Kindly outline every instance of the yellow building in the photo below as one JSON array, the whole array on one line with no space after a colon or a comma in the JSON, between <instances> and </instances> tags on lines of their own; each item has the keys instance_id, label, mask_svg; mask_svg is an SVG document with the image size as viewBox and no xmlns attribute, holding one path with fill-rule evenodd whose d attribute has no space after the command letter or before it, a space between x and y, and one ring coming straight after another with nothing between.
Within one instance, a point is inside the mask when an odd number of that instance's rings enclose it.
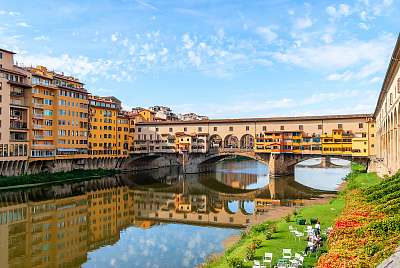
<instances>
[{"instance_id":1,"label":"yellow building","mask_svg":"<svg viewBox=\"0 0 400 268\"><path fill-rule=\"evenodd\" d=\"M329 134L327 133L323 134L321 138L322 152L323 155L352 155L352 142L353 134L349 131L345 131L341 129L335 129Z\"/></svg>"},{"instance_id":2,"label":"yellow building","mask_svg":"<svg viewBox=\"0 0 400 268\"><path fill-rule=\"evenodd\" d=\"M89 96L90 105L89 112L90 117L89 124L89 153L91 157L117 157L117 136L116 132L117 116L120 109L117 102L113 99L108 97Z\"/></svg>"},{"instance_id":3,"label":"yellow building","mask_svg":"<svg viewBox=\"0 0 400 268\"><path fill-rule=\"evenodd\" d=\"M32 120L31 139L31 160L46 160L59 159L86 158L88 151L88 92L83 88L84 84L74 77L68 76L51 71L41 65L35 68L28 68L32 76L32 90L29 97L30 101L30 111Z\"/></svg>"},{"instance_id":4,"label":"yellow building","mask_svg":"<svg viewBox=\"0 0 400 268\"><path fill-rule=\"evenodd\" d=\"M129 154L130 144L133 144L133 135L130 135L130 121L128 116L124 114L118 114L117 117L117 155L119 156L128 157Z\"/></svg>"},{"instance_id":5,"label":"yellow building","mask_svg":"<svg viewBox=\"0 0 400 268\"><path fill-rule=\"evenodd\" d=\"M376 147L375 149L376 143L376 129L375 125L376 125L375 121L371 120L368 124L368 128L369 142L369 156L375 156L376 154Z\"/></svg>"}]
</instances>

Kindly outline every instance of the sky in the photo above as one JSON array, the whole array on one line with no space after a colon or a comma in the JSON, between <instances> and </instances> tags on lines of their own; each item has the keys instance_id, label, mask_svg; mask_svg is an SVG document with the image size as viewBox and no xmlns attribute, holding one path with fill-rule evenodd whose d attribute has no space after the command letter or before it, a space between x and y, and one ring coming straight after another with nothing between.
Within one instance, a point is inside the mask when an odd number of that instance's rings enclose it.
<instances>
[{"instance_id":1,"label":"sky","mask_svg":"<svg viewBox=\"0 0 400 268\"><path fill-rule=\"evenodd\" d=\"M193 112L213 118L228 118L363 113L373 113L390 57L399 32L400 18L400 0L316 1L256 0L247 1L237 0L103 0L55 1L47 0L29 1L25 0L11 1L0 0L0 47L17 52L16 60L25 66L43 65L51 69L78 77L93 94L106 96L113 95L122 100L124 108L165 105L180 113Z\"/></svg>"}]
</instances>

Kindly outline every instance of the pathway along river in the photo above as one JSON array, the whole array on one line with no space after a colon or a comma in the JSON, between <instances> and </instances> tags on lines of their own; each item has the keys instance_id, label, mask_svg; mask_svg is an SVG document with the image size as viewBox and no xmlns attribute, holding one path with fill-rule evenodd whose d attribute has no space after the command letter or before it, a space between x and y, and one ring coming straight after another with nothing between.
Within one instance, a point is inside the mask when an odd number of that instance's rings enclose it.
<instances>
[{"instance_id":1,"label":"pathway along river","mask_svg":"<svg viewBox=\"0 0 400 268\"><path fill-rule=\"evenodd\" d=\"M208 255L222 251L224 242L227 238L240 232L240 228L284 213L295 206L302 206L319 196L324 194L323 190L334 190L349 171L349 167L326 169L297 167L295 179L291 178L269 179L267 167L252 160L230 160L218 163L215 173L181 176L176 170L166 169L137 174L126 174L84 182L71 183L4 192L0 192L0 267L100 267L194 267L203 262Z\"/></svg>"}]
</instances>

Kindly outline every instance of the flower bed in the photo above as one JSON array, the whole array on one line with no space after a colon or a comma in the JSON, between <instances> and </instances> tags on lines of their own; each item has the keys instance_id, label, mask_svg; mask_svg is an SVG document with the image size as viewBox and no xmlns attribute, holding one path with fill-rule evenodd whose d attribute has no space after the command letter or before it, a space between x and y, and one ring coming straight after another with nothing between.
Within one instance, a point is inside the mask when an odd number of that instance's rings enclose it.
<instances>
[{"instance_id":1,"label":"flower bed","mask_svg":"<svg viewBox=\"0 0 400 268\"><path fill-rule=\"evenodd\" d=\"M320 257L317 267L325 268L342 267L375 267L386 258L393 253L400 239L400 229L399 202L397 202L400 193L400 185L399 174L387 179L376 185L363 189L355 188L349 191L345 195L346 205L340 216L336 221L332 231L328 237L329 249L327 254ZM352 179L357 178L353 174Z\"/></svg>"}]
</instances>

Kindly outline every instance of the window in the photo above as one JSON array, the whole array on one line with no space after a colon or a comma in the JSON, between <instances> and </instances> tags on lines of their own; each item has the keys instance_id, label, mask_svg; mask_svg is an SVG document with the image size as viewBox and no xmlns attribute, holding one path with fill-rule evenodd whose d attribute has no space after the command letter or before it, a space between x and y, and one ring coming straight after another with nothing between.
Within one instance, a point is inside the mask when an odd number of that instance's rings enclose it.
<instances>
[{"instance_id":1,"label":"window","mask_svg":"<svg viewBox=\"0 0 400 268\"><path fill-rule=\"evenodd\" d=\"M303 125L299 125L299 130L303 130Z\"/></svg>"},{"instance_id":2,"label":"window","mask_svg":"<svg viewBox=\"0 0 400 268\"><path fill-rule=\"evenodd\" d=\"M397 83L397 92L400 93L400 78L398 78Z\"/></svg>"},{"instance_id":3,"label":"window","mask_svg":"<svg viewBox=\"0 0 400 268\"><path fill-rule=\"evenodd\" d=\"M393 103L393 95L394 94L390 93L390 105L394 104Z\"/></svg>"},{"instance_id":4,"label":"window","mask_svg":"<svg viewBox=\"0 0 400 268\"><path fill-rule=\"evenodd\" d=\"M359 123L359 128L363 128L363 123Z\"/></svg>"},{"instance_id":5,"label":"window","mask_svg":"<svg viewBox=\"0 0 400 268\"><path fill-rule=\"evenodd\" d=\"M0 91L2 88L2 82L0 82Z\"/></svg>"},{"instance_id":6,"label":"window","mask_svg":"<svg viewBox=\"0 0 400 268\"><path fill-rule=\"evenodd\" d=\"M202 127L198 127L198 132L202 132Z\"/></svg>"},{"instance_id":7,"label":"window","mask_svg":"<svg viewBox=\"0 0 400 268\"><path fill-rule=\"evenodd\" d=\"M343 127L343 125L342 124L338 124L338 129L342 129Z\"/></svg>"},{"instance_id":8,"label":"window","mask_svg":"<svg viewBox=\"0 0 400 268\"><path fill-rule=\"evenodd\" d=\"M169 128L169 132L173 132L173 128Z\"/></svg>"},{"instance_id":9,"label":"window","mask_svg":"<svg viewBox=\"0 0 400 268\"><path fill-rule=\"evenodd\" d=\"M280 126L280 130L284 130L284 126L282 126L284 125Z\"/></svg>"},{"instance_id":10,"label":"window","mask_svg":"<svg viewBox=\"0 0 400 268\"><path fill-rule=\"evenodd\" d=\"M158 126L157 128L156 126L156 132L160 131L159 130Z\"/></svg>"},{"instance_id":11,"label":"window","mask_svg":"<svg viewBox=\"0 0 400 268\"><path fill-rule=\"evenodd\" d=\"M2 55L3 55L1 51L0 53L0 59L2 59Z\"/></svg>"},{"instance_id":12,"label":"window","mask_svg":"<svg viewBox=\"0 0 400 268\"><path fill-rule=\"evenodd\" d=\"M184 132L188 131L187 130L187 127L184 127Z\"/></svg>"},{"instance_id":13,"label":"window","mask_svg":"<svg viewBox=\"0 0 400 268\"><path fill-rule=\"evenodd\" d=\"M249 126L246 126L246 131L249 131Z\"/></svg>"},{"instance_id":14,"label":"window","mask_svg":"<svg viewBox=\"0 0 400 268\"><path fill-rule=\"evenodd\" d=\"M216 127L214 127L214 131L217 131L219 129Z\"/></svg>"},{"instance_id":15,"label":"window","mask_svg":"<svg viewBox=\"0 0 400 268\"><path fill-rule=\"evenodd\" d=\"M318 125L318 130L322 130L323 129L323 125L321 124Z\"/></svg>"},{"instance_id":16,"label":"window","mask_svg":"<svg viewBox=\"0 0 400 268\"><path fill-rule=\"evenodd\" d=\"M233 127L231 127L233 126L229 127L229 131L233 131Z\"/></svg>"},{"instance_id":17,"label":"window","mask_svg":"<svg viewBox=\"0 0 400 268\"><path fill-rule=\"evenodd\" d=\"M264 125L262 128L263 131L266 131L267 129L266 125L265 127Z\"/></svg>"}]
</instances>

